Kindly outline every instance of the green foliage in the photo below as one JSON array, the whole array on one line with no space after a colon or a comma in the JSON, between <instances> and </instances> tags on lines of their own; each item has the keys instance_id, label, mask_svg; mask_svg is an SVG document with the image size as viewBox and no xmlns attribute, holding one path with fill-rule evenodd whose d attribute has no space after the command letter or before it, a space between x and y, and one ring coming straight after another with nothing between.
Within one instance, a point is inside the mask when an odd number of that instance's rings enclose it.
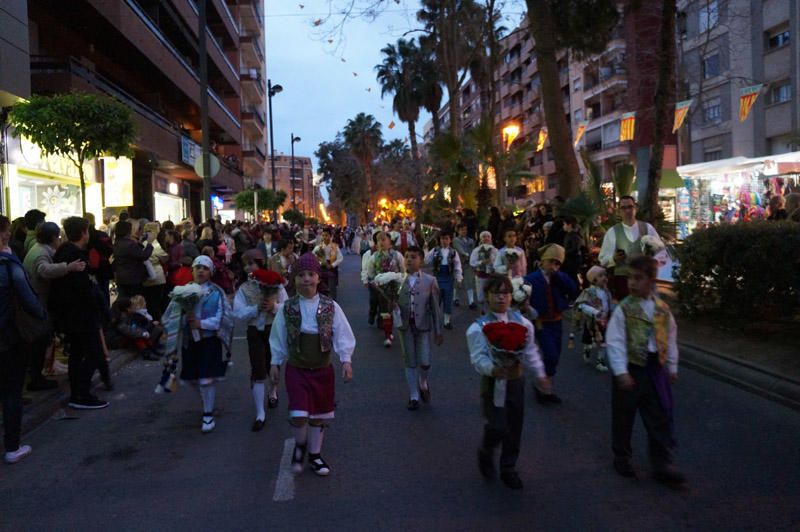
<instances>
[{"instance_id":1,"label":"green foliage","mask_svg":"<svg viewBox=\"0 0 800 532\"><path fill-rule=\"evenodd\" d=\"M283 205L287 197L287 193L281 189L274 193L271 189L257 189L258 207L260 211L274 211ZM234 199L236 208L244 211L250 214L254 213L254 190L243 190L236 195Z\"/></svg>"},{"instance_id":2,"label":"green foliage","mask_svg":"<svg viewBox=\"0 0 800 532\"><path fill-rule=\"evenodd\" d=\"M299 210L295 209L288 209L283 212L283 218L289 222L289 223L302 226L306 219L304 215Z\"/></svg>"},{"instance_id":3,"label":"green foliage","mask_svg":"<svg viewBox=\"0 0 800 532\"><path fill-rule=\"evenodd\" d=\"M631 195L633 191L635 172L634 166L630 164L623 164L616 167L613 179L615 193L616 197L614 201L618 201L620 197L627 195Z\"/></svg>"},{"instance_id":4,"label":"green foliage","mask_svg":"<svg viewBox=\"0 0 800 532\"><path fill-rule=\"evenodd\" d=\"M393 101L393 110L401 121L406 123L417 122L422 104L422 80L421 63L422 53L413 38L409 40L399 39L396 45L389 44L381 50L383 57L383 62L375 67L377 80L381 87L381 96L388 94L394 94Z\"/></svg>"},{"instance_id":5,"label":"green foliage","mask_svg":"<svg viewBox=\"0 0 800 532\"><path fill-rule=\"evenodd\" d=\"M596 224L603 210L603 206L592 199L587 191L581 191L578 195L568 199L559 209L559 216L573 216L582 230L582 235L589 235L592 226Z\"/></svg>"},{"instance_id":6,"label":"green foliage","mask_svg":"<svg viewBox=\"0 0 800 532\"><path fill-rule=\"evenodd\" d=\"M51 96L34 95L28 100L15 104L9 116L9 122L14 127L13 136L23 135L39 146L45 155L60 155L70 160L78 169L81 183L82 209L86 212L83 162L104 155L116 157L133 155L132 145L135 140L135 129L130 109L120 102L96 94L76 92Z\"/></svg>"},{"instance_id":7,"label":"green foliage","mask_svg":"<svg viewBox=\"0 0 800 532\"><path fill-rule=\"evenodd\" d=\"M579 57L583 57L600 53L604 51L612 32L619 20L619 13L617 9L617 0L548 0L555 24L556 41L560 47L569 49Z\"/></svg>"},{"instance_id":8,"label":"green foliage","mask_svg":"<svg viewBox=\"0 0 800 532\"><path fill-rule=\"evenodd\" d=\"M359 162L349 149L340 135L334 141L321 143L315 153L319 163L319 172L321 176L321 181L325 183L332 195L347 212L362 212L368 200L367 192L366 179Z\"/></svg>"},{"instance_id":9,"label":"green foliage","mask_svg":"<svg viewBox=\"0 0 800 532\"><path fill-rule=\"evenodd\" d=\"M605 201L602 191L602 183L603 179L601 170L595 162L590 159L587 148L580 148L580 155L587 170L587 177L585 185L586 192L589 198L598 205L602 205Z\"/></svg>"},{"instance_id":10,"label":"green foliage","mask_svg":"<svg viewBox=\"0 0 800 532\"><path fill-rule=\"evenodd\" d=\"M793 222L760 222L719 225L692 233L676 251L679 262L675 287L682 309L690 314L714 311L733 316L741 316L743 312L753 313L763 318L789 315L800 308L800 224Z\"/></svg>"}]
</instances>

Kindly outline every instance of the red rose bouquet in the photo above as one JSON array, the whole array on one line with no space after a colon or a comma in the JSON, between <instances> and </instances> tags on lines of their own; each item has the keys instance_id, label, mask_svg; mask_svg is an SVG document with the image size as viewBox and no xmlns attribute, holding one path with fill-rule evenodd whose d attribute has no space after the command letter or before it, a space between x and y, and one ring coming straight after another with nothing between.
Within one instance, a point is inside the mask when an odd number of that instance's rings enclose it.
<instances>
[{"instance_id":1,"label":"red rose bouquet","mask_svg":"<svg viewBox=\"0 0 800 532\"><path fill-rule=\"evenodd\" d=\"M482 330L489 343L493 359L498 366L503 367L508 367L512 366L520 361L521 352L525 346L528 339L528 331L526 327L520 324L513 322L498 322L489 323L483 326Z\"/></svg>"}]
</instances>

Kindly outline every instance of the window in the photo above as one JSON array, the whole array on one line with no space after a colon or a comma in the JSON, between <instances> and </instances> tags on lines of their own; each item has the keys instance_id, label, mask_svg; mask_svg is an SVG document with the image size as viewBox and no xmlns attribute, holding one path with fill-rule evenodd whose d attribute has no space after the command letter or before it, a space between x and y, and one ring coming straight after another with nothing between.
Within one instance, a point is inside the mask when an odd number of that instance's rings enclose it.
<instances>
[{"instance_id":1,"label":"window","mask_svg":"<svg viewBox=\"0 0 800 532\"><path fill-rule=\"evenodd\" d=\"M774 104L791 101L791 83L788 81L783 81L773 85L770 90L770 103Z\"/></svg>"},{"instance_id":2,"label":"window","mask_svg":"<svg viewBox=\"0 0 800 532\"><path fill-rule=\"evenodd\" d=\"M582 88L581 77L573 79L573 92L579 92Z\"/></svg>"},{"instance_id":3,"label":"window","mask_svg":"<svg viewBox=\"0 0 800 532\"><path fill-rule=\"evenodd\" d=\"M788 29L782 29L778 30L773 30L767 34L767 49L769 50L778 48L788 44L790 39L790 33Z\"/></svg>"},{"instance_id":4,"label":"window","mask_svg":"<svg viewBox=\"0 0 800 532\"><path fill-rule=\"evenodd\" d=\"M720 57L719 53L715 53L703 59L703 75L704 79L709 79L720 75Z\"/></svg>"},{"instance_id":5,"label":"window","mask_svg":"<svg viewBox=\"0 0 800 532\"><path fill-rule=\"evenodd\" d=\"M721 99L718 97L707 99L703 104L703 123L707 124L714 123L721 121Z\"/></svg>"},{"instance_id":6,"label":"window","mask_svg":"<svg viewBox=\"0 0 800 532\"><path fill-rule=\"evenodd\" d=\"M719 22L719 9L718 0L701 0L699 10L699 32L702 33L714 28Z\"/></svg>"},{"instance_id":7,"label":"window","mask_svg":"<svg viewBox=\"0 0 800 532\"><path fill-rule=\"evenodd\" d=\"M703 161L706 162L721 160L722 158L722 150L720 147L715 149L709 150L704 151L703 157Z\"/></svg>"},{"instance_id":8,"label":"window","mask_svg":"<svg viewBox=\"0 0 800 532\"><path fill-rule=\"evenodd\" d=\"M574 113L574 121L577 123L582 121L583 119L583 109L577 109Z\"/></svg>"},{"instance_id":9,"label":"window","mask_svg":"<svg viewBox=\"0 0 800 532\"><path fill-rule=\"evenodd\" d=\"M513 84L519 84L521 81L521 77L522 71L519 67L512 72L511 73L508 79L508 83Z\"/></svg>"},{"instance_id":10,"label":"window","mask_svg":"<svg viewBox=\"0 0 800 532\"><path fill-rule=\"evenodd\" d=\"M555 189L558 187L559 181L558 176L548 176L548 189Z\"/></svg>"}]
</instances>

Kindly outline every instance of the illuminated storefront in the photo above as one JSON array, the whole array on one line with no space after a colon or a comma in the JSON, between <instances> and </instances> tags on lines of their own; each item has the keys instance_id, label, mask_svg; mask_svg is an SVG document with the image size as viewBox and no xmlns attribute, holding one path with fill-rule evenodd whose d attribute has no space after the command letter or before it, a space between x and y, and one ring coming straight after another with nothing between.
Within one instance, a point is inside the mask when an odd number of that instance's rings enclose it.
<instances>
[{"instance_id":1,"label":"illuminated storefront","mask_svg":"<svg viewBox=\"0 0 800 532\"><path fill-rule=\"evenodd\" d=\"M189 195L189 184L166 174L156 172L153 178L154 198L154 202L153 206L155 219L162 222L169 220L176 223L184 220L187 216L187 206Z\"/></svg>"}]
</instances>

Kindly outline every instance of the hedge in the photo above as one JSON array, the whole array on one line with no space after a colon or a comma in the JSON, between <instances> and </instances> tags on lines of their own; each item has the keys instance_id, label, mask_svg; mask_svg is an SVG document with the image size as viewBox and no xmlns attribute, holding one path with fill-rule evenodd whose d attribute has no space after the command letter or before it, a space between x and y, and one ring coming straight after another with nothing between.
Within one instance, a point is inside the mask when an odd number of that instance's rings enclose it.
<instances>
[{"instance_id":1,"label":"hedge","mask_svg":"<svg viewBox=\"0 0 800 532\"><path fill-rule=\"evenodd\" d=\"M800 223L760 221L715 226L695 232L676 248L679 263L677 267L675 288L682 311L690 314L713 311L745 318L749 312L762 318L788 317L800 308Z\"/></svg>"}]
</instances>

